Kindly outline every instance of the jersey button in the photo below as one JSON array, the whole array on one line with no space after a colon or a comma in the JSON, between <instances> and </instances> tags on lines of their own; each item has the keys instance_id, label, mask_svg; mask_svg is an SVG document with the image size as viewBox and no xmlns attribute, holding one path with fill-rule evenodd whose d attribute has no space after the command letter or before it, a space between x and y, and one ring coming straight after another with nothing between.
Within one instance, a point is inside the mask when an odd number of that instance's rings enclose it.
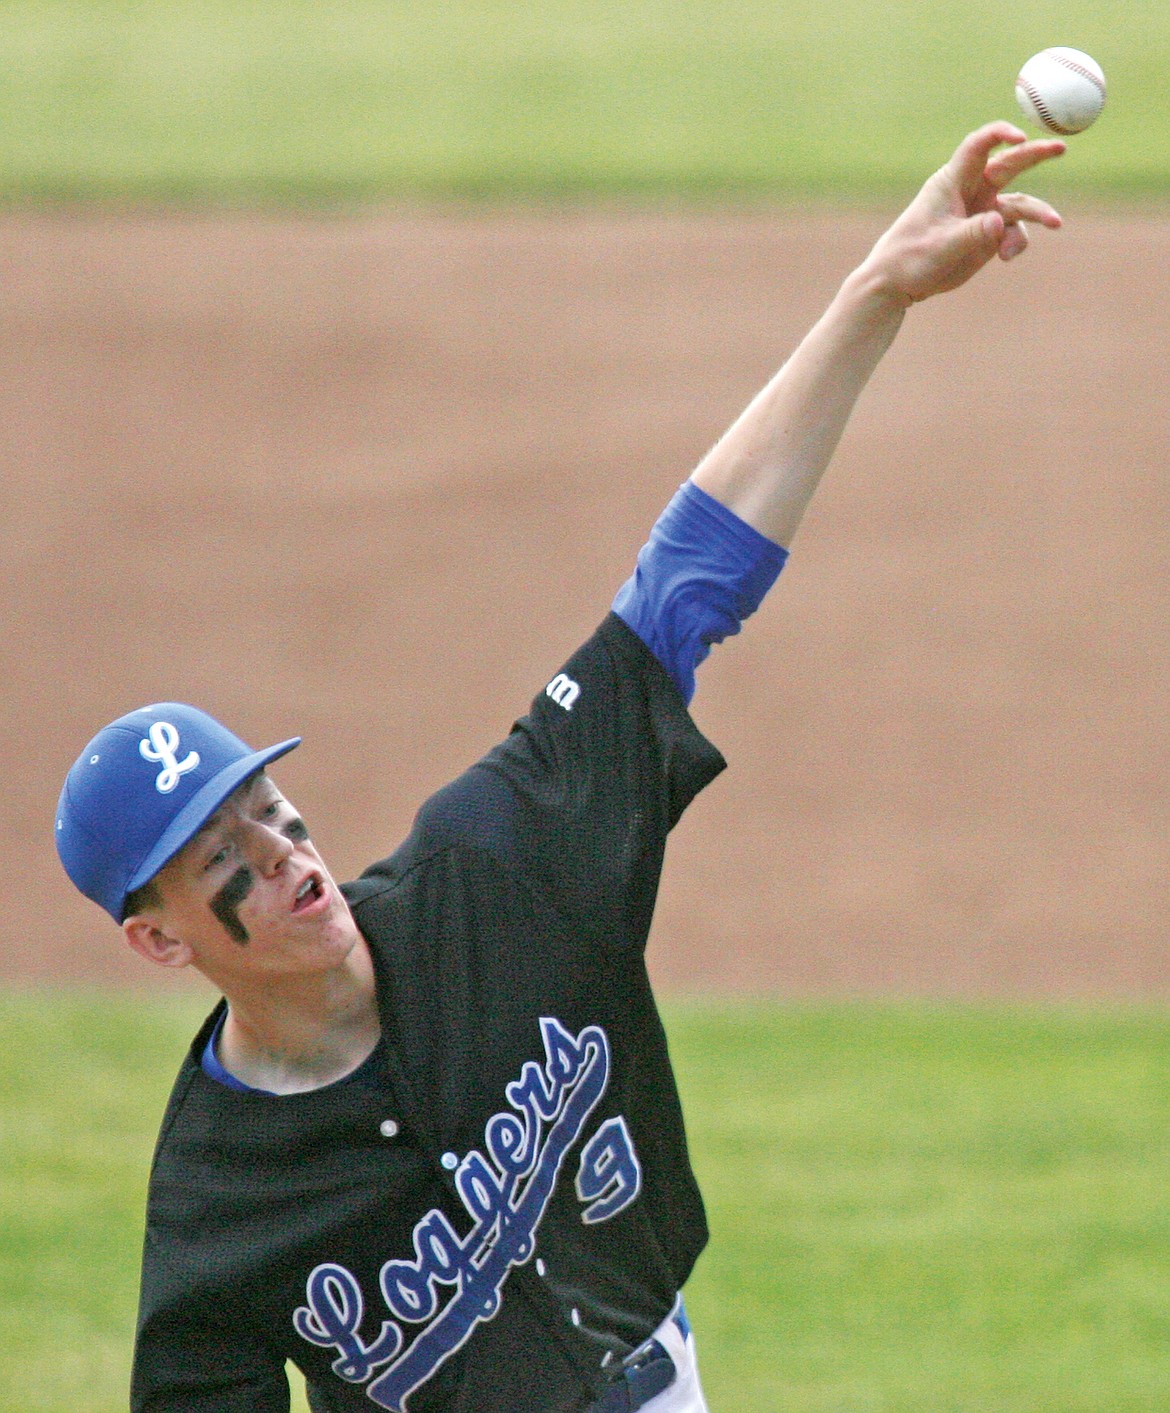
<instances>
[{"instance_id":1,"label":"jersey button","mask_svg":"<svg viewBox=\"0 0 1170 1413\"><path fill-rule=\"evenodd\" d=\"M458 1167L459 1161L457 1155L452 1152L447 1152L442 1155L440 1162L443 1168L451 1172Z\"/></svg>"},{"instance_id":2,"label":"jersey button","mask_svg":"<svg viewBox=\"0 0 1170 1413\"><path fill-rule=\"evenodd\" d=\"M381 1122L379 1129L382 1136L389 1138L393 1138L397 1136L399 1132L399 1124L394 1118L387 1118Z\"/></svg>"}]
</instances>

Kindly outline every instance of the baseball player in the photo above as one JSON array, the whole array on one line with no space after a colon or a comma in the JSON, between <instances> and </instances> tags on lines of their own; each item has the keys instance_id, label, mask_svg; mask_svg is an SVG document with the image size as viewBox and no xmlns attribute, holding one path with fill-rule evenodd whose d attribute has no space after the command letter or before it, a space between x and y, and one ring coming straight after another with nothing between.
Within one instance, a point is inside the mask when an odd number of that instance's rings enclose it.
<instances>
[{"instance_id":1,"label":"baseball player","mask_svg":"<svg viewBox=\"0 0 1170 1413\"><path fill-rule=\"evenodd\" d=\"M55 821L59 854L73 882L112 915L137 953L162 967L194 966L223 993L185 1058L161 1127L150 1182L132 1391L136 1413L276 1413L289 1407L286 1360L302 1369L315 1413L378 1408L423 1413L704 1413L694 1346L680 1292L708 1236L665 1042L643 961L667 832L724 761L687 715L697 664L756 608L784 564L787 548L857 398L913 303L960 285L996 255L1009 260L1026 247L1025 222L1056 228L1061 218L1043 200L1004 191L1017 175L1064 150L998 122L969 135L844 284L821 320L669 503L602 626L559 670L501 744L423 805L405 843L340 888L267 769L299 739L255 751L203 711L173 702L133 710L96 734L68 773Z\"/></svg>"}]
</instances>

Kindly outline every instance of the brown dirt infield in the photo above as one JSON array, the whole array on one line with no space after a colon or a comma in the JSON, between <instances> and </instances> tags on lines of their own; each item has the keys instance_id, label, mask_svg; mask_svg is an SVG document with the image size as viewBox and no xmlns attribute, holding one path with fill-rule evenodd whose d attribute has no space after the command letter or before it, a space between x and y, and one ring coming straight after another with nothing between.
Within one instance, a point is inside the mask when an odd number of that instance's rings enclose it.
<instances>
[{"instance_id":1,"label":"brown dirt infield","mask_svg":"<svg viewBox=\"0 0 1170 1413\"><path fill-rule=\"evenodd\" d=\"M259 744L299 731L306 741L275 773L306 813L328 860L346 877L397 842L420 799L492 743L602 614L664 499L783 357L881 227L881 215L562 212L287 217L13 214L0 218L0 428L6 492L2 850L7 872L0 973L7 981L155 982L101 914L72 893L52 853L52 813L63 770L100 723L142 702L173 697L200 702ZM959 294L916 311L865 399L778 589L755 620L704 668L694 712L733 766L694 806L674 838L654 933L653 968L664 989L768 992L1158 996L1170 989L1167 864L1170 569L1164 406L1170 219L1073 213L1066 230Z\"/></svg>"}]
</instances>

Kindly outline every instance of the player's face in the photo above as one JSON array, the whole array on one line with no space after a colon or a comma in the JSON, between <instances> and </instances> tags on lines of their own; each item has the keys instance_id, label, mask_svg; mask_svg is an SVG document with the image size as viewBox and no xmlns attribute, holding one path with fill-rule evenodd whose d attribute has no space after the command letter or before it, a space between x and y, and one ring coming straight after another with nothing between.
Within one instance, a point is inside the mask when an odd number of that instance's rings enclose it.
<instances>
[{"instance_id":1,"label":"player's face","mask_svg":"<svg viewBox=\"0 0 1170 1413\"><path fill-rule=\"evenodd\" d=\"M299 974L327 970L343 962L359 936L346 903L311 840L298 813L262 771L241 785L200 831L156 877L162 900L160 927L190 948L192 963L218 980L263 974Z\"/></svg>"}]
</instances>

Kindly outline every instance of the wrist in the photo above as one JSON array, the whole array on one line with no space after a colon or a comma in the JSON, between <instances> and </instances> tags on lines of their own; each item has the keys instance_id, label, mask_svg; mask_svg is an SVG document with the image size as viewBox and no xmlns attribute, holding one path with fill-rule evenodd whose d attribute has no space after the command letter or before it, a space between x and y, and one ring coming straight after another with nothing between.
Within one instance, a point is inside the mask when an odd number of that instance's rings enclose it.
<instances>
[{"instance_id":1,"label":"wrist","mask_svg":"<svg viewBox=\"0 0 1170 1413\"><path fill-rule=\"evenodd\" d=\"M865 321L877 324L887 323L896 326L915 301L893 281L886 269L870 256L849 275L843 283L838 296L854 309L856 315Z\"/></svg>"}]
</instances>

